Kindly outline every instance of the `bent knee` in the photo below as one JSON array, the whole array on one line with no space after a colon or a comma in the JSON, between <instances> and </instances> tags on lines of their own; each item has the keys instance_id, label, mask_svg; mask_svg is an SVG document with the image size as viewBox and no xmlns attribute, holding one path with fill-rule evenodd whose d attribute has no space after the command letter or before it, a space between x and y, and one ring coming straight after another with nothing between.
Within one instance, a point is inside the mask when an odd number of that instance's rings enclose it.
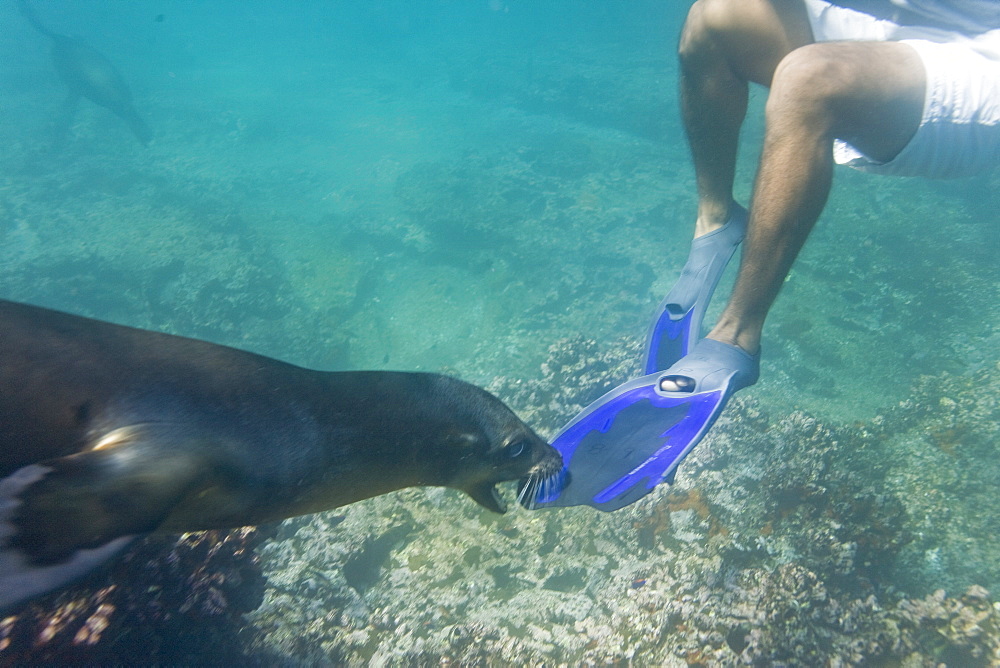
<instances>
[{"instance_id":1,"label":"bent knee","mask_svg":"<svg viewBox=\"0 0 1000 668\"><path fill-rule=\"evenodd\" d=\"M798 0L697 0L690 9L680 38L679 53L682 64L686 67L698 63L703 56L720 56L726 60L732 70L742 76L758 83L768 83L776 65L790 50L812 41L808 18Z\"/></svg>"},{"instance_id":2,"label":"bent knee","mask_svg":"<svg viewBox=\"0 0 1000 668\"><path fill-rule=\"evenodd\" d=\"M679 48L679 52L682 58L691 55L704 41L714 41L739 27L743 21L742 16L745 12L747 0L696 0L691 7L683 27Z\"/></svg>"},{"instance_id":3,"label":"bent knee","mask_svg":"<svg viewBox=\"0 0 1000 668\"><path fill-rule=\"evenodd\" d=\"M833 91L851 86L859 73L858 65L865 66L864 60L860 62L849 53L854 49L844 49L842 43L815 43L802 46L791 51L779 62L774 74L773 86L801 87L826 91Z\"/></svg>"},{"instance_id":4,"label":"bent knee","mask_svg":"<svg viewBox=\"0 0 1000 668\"><path fill-rule=\"evenodd\" d=\"M858 89L865 65L853 57L847 58L838 45L823 43L801 46L787 54L777 65L771 83L771 92L767 102L768 113L789 113L812 114L835 110L839 100L852 96Z\"/></svg>"},{"instance_id":5,"label":"bent knee","mask_svg":"<svg viewBox=\"0 0 1000 668\"><path fill-rule=\"evenodd\" d=\"M689 60L695 56L699 50L705 46L707 42L711 41L717 29L716 25L718 12L713 6L726 3L730 0L697 0L690 8L682 29L678 50L682 61Z\"/></svg>"},{"instance_id":6,"label":"bent knee","mask_svg":"<svg viewBox=\"0 0 1000 668\"><path fill-rule=\"evenodd\" d=\"M713 30L725 27L736 19L741 5L741 0L696 0L692 5L689 11L685 25L695 29Z\"/></svg>"}]
</instances>

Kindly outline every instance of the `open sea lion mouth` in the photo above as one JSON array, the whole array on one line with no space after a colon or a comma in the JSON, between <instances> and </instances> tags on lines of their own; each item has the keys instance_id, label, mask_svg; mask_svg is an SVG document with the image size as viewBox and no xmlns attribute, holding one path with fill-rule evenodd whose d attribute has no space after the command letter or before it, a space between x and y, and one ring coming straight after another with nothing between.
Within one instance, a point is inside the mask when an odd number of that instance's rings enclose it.
<instances>
[{"instance_id":1,"label":"open sea lion mouth","mask_svg":"<svg viewBox=\"0 0 1000 668\"><path fill-rule=\"evenodd\" d=\"M495 484L488 482L482 482L475 485L463 488L463 490L474 500L482 506L490 510L499 514L504 514L507 510L507 505L500 493Z\"/></svg>"}]
</instances>

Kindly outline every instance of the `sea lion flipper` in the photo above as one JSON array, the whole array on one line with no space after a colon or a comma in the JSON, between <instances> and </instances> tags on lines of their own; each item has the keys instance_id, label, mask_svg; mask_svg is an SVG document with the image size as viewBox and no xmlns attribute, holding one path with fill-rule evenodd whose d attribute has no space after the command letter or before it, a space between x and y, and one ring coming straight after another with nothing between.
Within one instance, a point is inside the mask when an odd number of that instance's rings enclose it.
<instances>
[{"instance_id":1,"label":"sea lion flipper","mask_svg":"<svg viewBox=\"0 0 1000 668\"><path fill-rule=\"evenodd\" d=\"M121 550L136 535L154 531L198 480L202 461L185 450L174 425L142 424L116 428L97 440L90 450L26 466L0 481L0 608L58 586L81 575Z\"/></svg>"},{"instance_id":2,"label":"sea lion flipper","mask_svg":"<svg viewBox=\"0 0 1000 668\"><path fill-rule=\"evenodd\" d=\"M17 496L44 477L51 469L38 465L29 465L0 480L0 613L30 598L44 593L77 579L117 554L134 539L130 536L118 538L96 548L78 550L71 557L50 565L35 564L21 549L13 546L12 541L16 536L17 528L14 519L19 502Z\"/></svg>"},{"instance_id":3,"label":"sea lion flipper","mask_svg":"<svg viewBox=\"0 0 1000 668\"><path fill-rule=\"evenodd\" d=\"M19 7L21 12L35 29L43 35L53 38L57 37L57 35L47 28L39 21L32 8L26 0L19 0Z\"/></svg>"}]
</instances>

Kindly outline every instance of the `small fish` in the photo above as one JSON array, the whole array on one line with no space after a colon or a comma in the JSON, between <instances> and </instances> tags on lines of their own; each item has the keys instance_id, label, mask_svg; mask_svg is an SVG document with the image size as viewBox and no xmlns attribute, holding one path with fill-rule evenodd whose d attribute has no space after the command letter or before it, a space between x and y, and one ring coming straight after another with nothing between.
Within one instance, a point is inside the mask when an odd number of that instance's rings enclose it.
<instances>
[{"instance_id":1,"label":"small fish","mask_svg":"<svg viewBox=\"0 0 1000 668\"><path fill-rule=\"evenodd\" d=\"M643 578L639 578L634 580L631 584L631 589L638 589L642 587L647 583L647 579Z\"/></svg>"}]
</instances>

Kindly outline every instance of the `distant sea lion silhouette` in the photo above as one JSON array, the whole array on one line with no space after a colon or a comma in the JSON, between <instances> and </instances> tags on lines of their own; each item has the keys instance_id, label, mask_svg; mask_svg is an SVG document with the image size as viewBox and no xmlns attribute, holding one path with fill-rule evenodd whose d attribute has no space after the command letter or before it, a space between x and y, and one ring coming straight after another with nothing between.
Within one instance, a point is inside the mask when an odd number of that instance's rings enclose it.
<instances>
[{"instance_id":1,"label":"distant sea lion silhouette","mask_svg":"<svg viewBox=\"0 0 1000 668\"><path fill-rule=\"evenodd\" d=\"M57 127L56 144L61 144L70 127L80 98L84 97L108 109L125 121L137 139L145 145L149 143L153 133L139 116L133 104L130 90L119 72L104 55L80 40L52 32L40 23L27 0L20 0L19 5L22 13L37 31L53 40L52 53L55 68L69 90Z\"/></svg>"},{"instance_id":2,"label":"distant sea lion silhouette","mask_svg":"<svg viewBox=\"0 0 1000 668\"><path fill-rule=\"evenodd\" d=\"M174 533L257 524L337 507L410 486L445 486L462 490L489 510L501 513L507 509L494 484L528 477L528 484L542 484L562 469L561 457L497 398L476 386L440 374L374 371L320 372L208 342L121 326L0 299L0 611L69 582L113 556L138 535L153 532Z\"/></svg>"}]
</instances>

